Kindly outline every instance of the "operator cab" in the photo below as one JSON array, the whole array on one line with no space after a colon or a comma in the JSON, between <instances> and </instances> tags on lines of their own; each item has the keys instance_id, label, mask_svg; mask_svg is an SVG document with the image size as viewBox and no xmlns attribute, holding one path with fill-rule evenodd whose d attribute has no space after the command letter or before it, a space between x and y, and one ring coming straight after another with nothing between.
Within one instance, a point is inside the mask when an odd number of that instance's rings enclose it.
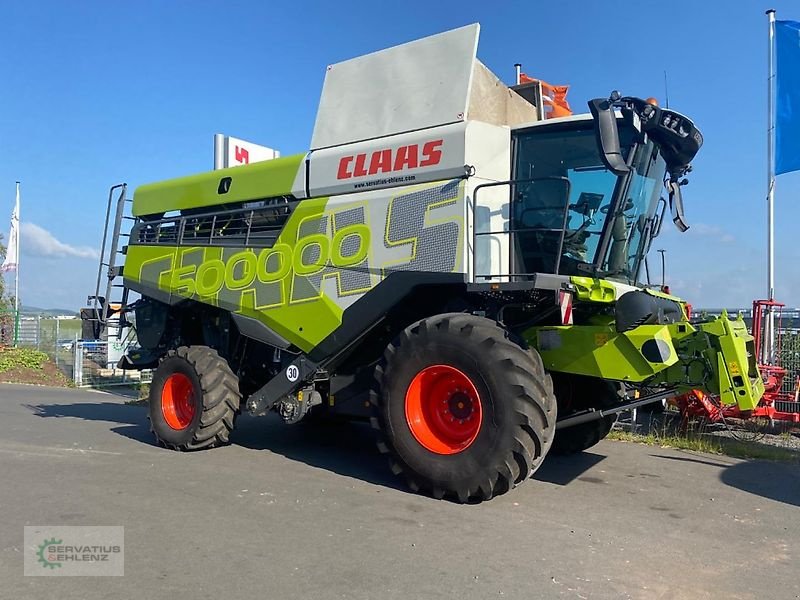
<instances>
[{"instance_id":1,"label":"operator cab","mask_svg":"<svg viewBox=\"0 0 800 600\"><path fill-rule=\"evenodd\" d=\"M667 201L662 198L662 190L667 189L674 223L685 231L680 186L687 181L680 178L690 170L689 164L702 144L702 136L689 119L673 111L662 109L647 101L611 95L611 99L590 101L591 114L543 122L513 131L513 174L510 228L512 235L511 272L520 280L537 273L606 277L636 284L652 239L658 235Z\"/></svg>"}]
</instances>

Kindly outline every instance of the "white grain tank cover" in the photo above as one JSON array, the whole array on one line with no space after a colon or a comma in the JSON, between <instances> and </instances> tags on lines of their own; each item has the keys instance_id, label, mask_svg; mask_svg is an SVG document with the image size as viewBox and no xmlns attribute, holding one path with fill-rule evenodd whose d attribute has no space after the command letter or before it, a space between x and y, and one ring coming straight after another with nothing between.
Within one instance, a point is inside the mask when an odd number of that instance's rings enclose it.
<instances>
[{"instance_id":1,"label":"white grain tank cover","mask_svg":"<svg viewBox=\"0 0 800 600\"><path fill-rule=\"evenodd\" d=\"M477 23L331 65L327 69L311 143L311 151L463 121L467 113L480 27Z\"/></svg>"}]
</instances>

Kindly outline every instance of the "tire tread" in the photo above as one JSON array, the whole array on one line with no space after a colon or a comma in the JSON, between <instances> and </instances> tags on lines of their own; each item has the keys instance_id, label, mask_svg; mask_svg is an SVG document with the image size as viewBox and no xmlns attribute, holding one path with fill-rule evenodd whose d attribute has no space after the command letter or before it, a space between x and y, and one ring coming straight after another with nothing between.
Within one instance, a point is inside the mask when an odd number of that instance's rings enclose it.
<instances>
[{"instance_id":1,"label":"tire tread","mask_svg":"<svg viewBox=\"0 0 800 600\"><path fill-rule=\"evenodd\" d=\"M515 342L495 321L465 313L450 313L424 319L404 329L387 347L381 360L375 369L375 385L370 394L370 403L374 411L370 423L378 432L378 450L389 455L393 472L404 475L412 489L427 492L435 498L447 497L461 503L483 501L508 491L526 479L539 465L552 444L556 415L556 404L551 377L546 372L538 353ZM462 343L478 348L495 369L501 370L515 392L510 400L514 423L513 437L507 455L496 458L471 484L445 489L442 482L425 479L403 461L394 448L391 431L384 413L381 392L392 364L408 344L424 343L437 334L449 335L462 340Z\"/></svg>"},{"instance_id":2,"label":"tire tread","mask_svg":"<svg viewBox=\"0 0 800 600\"><path fill-rule=\"evenodd\" d=\"M236 418L241 411L241 397L238 380L225 359L220 356L216 350L206 346L182 346L168 352L162 360L162 363L169 358L176 357L183 359L196 374L200 384L202 395L202 410L201 415L191 439L185 443L177 444L162 439L155 430L151 421L150 428L161 445L173 449L183 451L204 449L229 444L230 435L234 428ZM156 401L151 397L151 402Z\"/></svg>"}]
</instances>

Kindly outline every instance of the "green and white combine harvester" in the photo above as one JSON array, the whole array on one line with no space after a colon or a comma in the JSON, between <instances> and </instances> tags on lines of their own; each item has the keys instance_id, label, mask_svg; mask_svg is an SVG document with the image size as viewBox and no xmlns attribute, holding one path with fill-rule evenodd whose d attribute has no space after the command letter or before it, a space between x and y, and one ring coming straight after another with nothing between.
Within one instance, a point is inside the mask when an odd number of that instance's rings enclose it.
<instances>
[{"instance_id":1,"label":"green and white combine harvester","mask_svg":"<svg viewBox=\"0 0 800 600\"><path fill-rule=\"evenodd\" d=\"M578 453L607 436L617 412L699 388L745 410L754 408L764 390L743 320L692 321L685 302L648 283L646 256L666 216L684 230L681 187L703 137L688 117L636 98L613 95L589 102L590 114L541 121L525 85L509 89L476 58L479 25L472 25L329 66L327 71L309 152L138 187L130 204L134 219L120 268L115 259L126 198L115 193L118 211L110 246L108 291L122 276L122 319L134 323L139 346L120 361L124 369L156 369L151 383L149 416L157 441L176 450L196 450L228 443L238 414L276 412L289 424L311 415L370 419L394 472L405 477L412 489L463 502L489 499L528 479L549 452ZM102 326L116 313L107 293L92 312ZM128 303L130 290L142 297Z\"/></svg>"}]
</instances>

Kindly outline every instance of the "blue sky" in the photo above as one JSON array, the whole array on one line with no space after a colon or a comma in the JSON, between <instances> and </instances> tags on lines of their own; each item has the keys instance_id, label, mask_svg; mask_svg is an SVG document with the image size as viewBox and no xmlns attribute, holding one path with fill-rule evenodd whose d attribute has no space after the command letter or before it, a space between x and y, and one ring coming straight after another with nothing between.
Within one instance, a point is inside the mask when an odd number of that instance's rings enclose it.
<instances>
[{"instance_id":1,"label":"blue sky","mask_svg":"<svg viewBox=\"0 0 800 600\"><path fill-rule=\"evenodd\" d=\"M21 299L30 306L78 308L93 288L96 268L92 250L99 247L108 186L119 181L138 184L206 170L212 166L212 135L220 131L269 145L287 154L307 150L326 64L476 21L483 25L478 55L494 72L510 83L514 62L522 62L527 73L555 83L572 85L568 96L575 112L584 112L586 100L618 90L631 95L664 97L663 70L668 70L670 106L694 118L706 138L685 194L686 212L693 229L682 235L668 226L653 247L668 249L667 277L674 290L698 306L743 305L765 294L766 186L766 8L777 8L779 18L800 20L800 6L788 0L770 3L717 1L625 2L542 2L406 2L391 5L372 2L5 2L0 10L0 231L6 236L16 180L21 180L23 233ZM800 306L800 246L797 242L800 173L778 177L776 211L777 298Z\"/></svg>"}]
</instances>

